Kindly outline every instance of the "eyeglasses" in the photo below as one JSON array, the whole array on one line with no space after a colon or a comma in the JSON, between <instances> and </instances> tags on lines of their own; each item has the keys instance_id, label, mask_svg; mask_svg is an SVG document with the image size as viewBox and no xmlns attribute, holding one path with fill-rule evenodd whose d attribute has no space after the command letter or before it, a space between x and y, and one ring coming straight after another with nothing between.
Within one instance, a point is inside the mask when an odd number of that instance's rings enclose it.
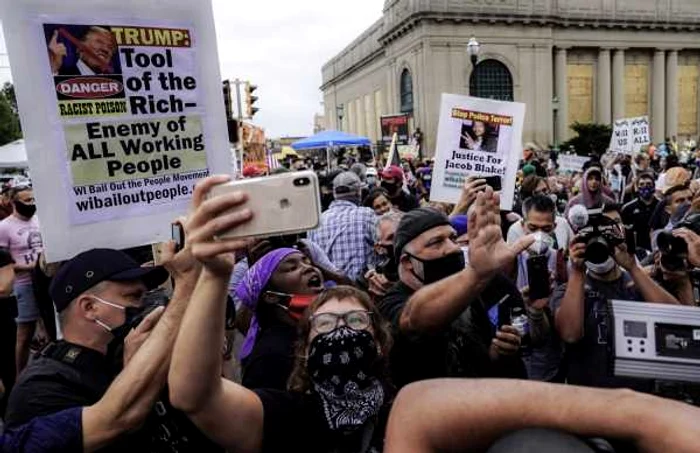
<instances>
[{"instance_id":1,"label":"eyeglasses","mask_svg":"<svg viewBox=\"0 0 700 453\"><path fill-rule=\"evenodd\" d=\"M357 310L340 314L336 313L322 313L311 317L310 320L312 329L319 333L327 333L337 328L339 324L339 320L342 319L345 325L354 330L358 331L365 330L370 326L372 313L364 310Z\"/></svg>"}]
</instances>

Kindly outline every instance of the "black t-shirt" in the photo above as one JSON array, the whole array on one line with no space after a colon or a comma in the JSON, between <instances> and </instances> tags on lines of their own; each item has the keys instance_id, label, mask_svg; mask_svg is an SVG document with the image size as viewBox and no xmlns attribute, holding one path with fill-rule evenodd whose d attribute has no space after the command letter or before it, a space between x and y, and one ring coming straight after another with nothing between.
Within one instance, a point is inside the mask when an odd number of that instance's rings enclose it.
<instances>
[{"instance_id":1,"label":"black t-shirt","mask_svg":"<svg viewBox=\"0 0 700 453\"><path fill-rule=\"evenodd\" d=\"M418 198L411 194L406 193L405 191L401 190L398 196L390 200L393 206L394 206L400 211L405 213L420 207L420 204Z\"/></svg>"},{"instance_id":2,"label":"black t-shirt","mask_svg":"<svg viewBox=\"0 0 700 453\"><path fill-rule=\"evenodd\" d=\"M651 233L650 222L653 214L659 201L654 197L651 203L647 204L639 199L632 201L624 206L621 213L622 218L625 225L631 226L635 234L636 246L650 251L652 250L650 234Z\"/></svg>"},{"instance_id":3,"label":"black t-shirt","mask_svg":"<svg viewBox=\"0 0 700 453\"><path fill-rule=\"evenodd\" d=\"M254 390L262 402L264 416L262 453L294 452L315 453L361 453L363 442L369 444L363 453L378 453L382 451L387 418L390 407L387 403L376 418L362 428L346 434L330 430L323 414L322 403L314 394L303 394L296 392L273 390Z\"/></svg>"},{"instance_id":4,"label":"black t-shirt","mask_svg":"<svg viewBox=\"0 0 700 453\"><path fill-rule=\"evenodd\" d=\"M294 359L294 348L297 337L296 327L280 324L276 324L265 328L261 328L257 335L256 341L250 355L244 360L243 367L242 386L251 389L262 388L284 390L293 367Z\"/></svg>"},{"instance_id":5,"label":"black t-shirt","mask_svg":"<svg viewBox=\"0 0 700 453\"><path fill-rule=\"evenodd\" d=\"M394 339L390 361L392 381L398 388L416 381L447 376L446 362L447 342L447 332L430 335L407 334L402 332L400 328L400 318L404 307L409 298L413 295L414 291L403 283L398 281L391 289L378 303L378 308L383 317L390 322Z\"/></svg>"},{"instance_id":6,"label":"black t-shirt","mask_svg":"<svg viewBox=\"0 0 700 453\"><path fill-rule=\"evenodd\" d=\"M6 417L7 426L11 428L20 426L37 416L52 414L69 408L91 406L101 399L114 378L112 361L97 351L63 341L49 344L28 366L21 375L10 396ZM214 452L223 451L201 434L188 418L183 414L174 410L167 400L167 390L164 389L161 400L157 402L142 428L137 432L124 436L103 450L111 452L134 451L142 451L153 453L197 452L203 451Z\"/></svg>"}]
</instances>

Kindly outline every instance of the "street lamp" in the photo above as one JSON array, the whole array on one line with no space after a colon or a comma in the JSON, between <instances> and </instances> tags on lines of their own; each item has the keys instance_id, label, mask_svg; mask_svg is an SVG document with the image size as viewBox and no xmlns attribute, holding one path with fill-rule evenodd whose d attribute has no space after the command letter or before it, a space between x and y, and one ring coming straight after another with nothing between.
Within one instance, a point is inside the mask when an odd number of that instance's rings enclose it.
<instances>
[{"instance_id":1,"label":"street lamp","mask_svg":"<svg viewBox=\"0 0 700 453\"><path fill-rule=\"evenodd\" d=\"M479 57L480 49L480 44L473 35L468 42L467 47L467 52L470 57L473 66L476 66Z\"/></svg>"},{"instance_id":2,"label":"street lamp","mask_svg":"<svg viewBox=\"0 0 700 453\"><path fill-rule=\"evenodd\" d=\"M340 104L342 105L336 106L336 107L338 122L339 126L339 130L343 131L342 130L342 122L344 115L344 105Z\"/></svg>"}]
</instances>

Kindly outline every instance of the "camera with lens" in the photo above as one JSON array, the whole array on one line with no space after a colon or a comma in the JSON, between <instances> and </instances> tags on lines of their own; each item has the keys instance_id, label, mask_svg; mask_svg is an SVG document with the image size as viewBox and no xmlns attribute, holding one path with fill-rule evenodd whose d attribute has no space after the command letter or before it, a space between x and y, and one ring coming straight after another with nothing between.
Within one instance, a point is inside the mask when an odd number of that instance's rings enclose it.
<instances>
[{"instance_id":1,"label":"camera with lens","mask_svg":"<svg viewBox=\"0 0 700 453\"><path fill-rule=\"evenodd\" d=\"M594 264L600 264L605 262L609 258L614 256L616 247L625 242L625 237L624 232L619 224L614 220L602 214L602 210L588 210L588 220L586 225L577 231L578 241L586 245L585 256L585 260Z\"/></svg>"},{"instance_id":2,"label":"camera with lens","mask_svg":"<svg viewBox=\"0 0 700 453\"><path fill-rule=\"evenodd\" d=\"M687 268L688 249L687 244L683 238L674 236L672 231L661 231L657 237L657 246L661 255L660 260L662 267L670 272L686 270ZM680 222L675 225L675 229L685 228L697 234L700 234L700 213L690 215Z\"/></svg>"}]
</instances>

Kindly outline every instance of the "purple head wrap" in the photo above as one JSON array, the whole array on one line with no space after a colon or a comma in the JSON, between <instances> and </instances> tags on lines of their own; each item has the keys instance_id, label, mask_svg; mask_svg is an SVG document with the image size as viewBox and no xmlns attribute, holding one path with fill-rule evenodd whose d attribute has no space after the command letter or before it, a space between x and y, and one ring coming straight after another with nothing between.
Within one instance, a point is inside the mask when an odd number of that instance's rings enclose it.
<instances>
[{"instance_id":1,"label":"purple head wrap","mask_svg":"<svg viewBox=\"0 0 700 453\"><path fill-rule=\"evenodd\" d=\"M291 248L280 248L267 253L248 270L236 289L236 296L241 301L242 305L255 312L259 299L268 283L272 275L281 262L289 255L295 253L301 253L299 250ZM239 356L241 360L247 357L252 351L259 328L256 316L254 314L252 320Z\"/></svg>"}]
</instances>

